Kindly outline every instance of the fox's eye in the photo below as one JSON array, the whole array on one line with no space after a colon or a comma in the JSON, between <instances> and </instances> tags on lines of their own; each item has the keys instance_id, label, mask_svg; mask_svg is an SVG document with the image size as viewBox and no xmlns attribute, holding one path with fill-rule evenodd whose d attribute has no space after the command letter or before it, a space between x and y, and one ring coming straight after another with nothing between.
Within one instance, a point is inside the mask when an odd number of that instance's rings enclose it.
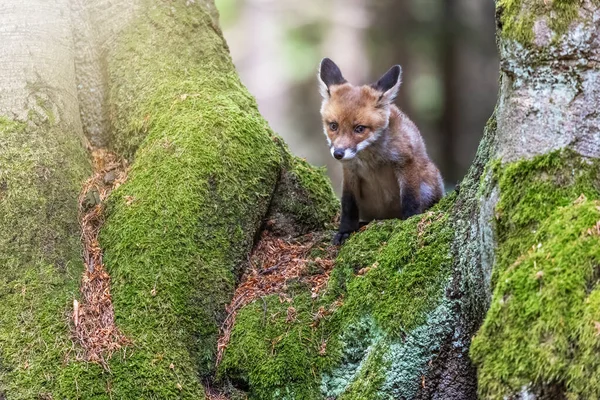
<instances>
[{"instance_id":1,"label":"fox's eye","mask_svg":"<svg viewBox=\"0 0 600 400\"><path fill-rule=\"evenodd\" d=\"M338 124L335 122L333 122L329 124L329 127L331 131L337 131L338 127Z\"/></svg>"},{"instance_id":2,"label":"fox's eye","mask_svg":"<svg viewBox=\"0 0 600 400\"><path fill-rule=\"evenodd\" d=\"M359 125L354 128L354 132L358 134L362 134L365 131L366 127L362 125Z\"/></svg>"}]
</instances>

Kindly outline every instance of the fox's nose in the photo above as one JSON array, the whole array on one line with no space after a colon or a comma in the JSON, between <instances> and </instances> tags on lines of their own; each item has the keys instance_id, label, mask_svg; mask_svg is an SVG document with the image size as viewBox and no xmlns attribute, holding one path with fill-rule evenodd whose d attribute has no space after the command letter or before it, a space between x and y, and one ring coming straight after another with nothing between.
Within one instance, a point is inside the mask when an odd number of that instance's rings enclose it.
<instances>
[{"instance_id":1,"label":"fox's nose","mask_svg":"<svg viewBox=\"0 0 600 400\"><path fill-rule=\"evenodd\" d=\"M345 151L341 149L335 149L333 153L334 158L338 160L341 160L344 156Z\"/></svg>"}]
</instances>

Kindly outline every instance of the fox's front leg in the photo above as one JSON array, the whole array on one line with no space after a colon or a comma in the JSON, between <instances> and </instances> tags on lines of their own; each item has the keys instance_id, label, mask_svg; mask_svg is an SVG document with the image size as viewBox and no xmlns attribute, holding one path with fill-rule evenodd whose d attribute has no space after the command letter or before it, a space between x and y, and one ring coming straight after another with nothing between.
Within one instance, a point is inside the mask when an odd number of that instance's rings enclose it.
<instances>
[{"instance_id":1,"label":"fox's front leg","mask_svg":"<svg viewBox=\"0 0 600 400\"><path fill-rule=\"evenodd\" d=\"M418 175L416 175L416 171L409 171L405 169L395 171L400 191L401 211L401 219L406 219L422 212L421 198L420 193L420 182L415 179Z\"/></svg>"},{"instance_id":2,"label":"fox's front leg","mask_svg":"<svg viewBox=\"0 0 600 400\"><path fill-rule=\"evenodd\" d=\"M344 180L343 192L341 201L342 207L340 226L339 227L338 232L334 237L332 241L334 245L340 245L349 237L351 233L359 229L359 211L356 198L348 183Z\"/></svg>"}]
</instances>

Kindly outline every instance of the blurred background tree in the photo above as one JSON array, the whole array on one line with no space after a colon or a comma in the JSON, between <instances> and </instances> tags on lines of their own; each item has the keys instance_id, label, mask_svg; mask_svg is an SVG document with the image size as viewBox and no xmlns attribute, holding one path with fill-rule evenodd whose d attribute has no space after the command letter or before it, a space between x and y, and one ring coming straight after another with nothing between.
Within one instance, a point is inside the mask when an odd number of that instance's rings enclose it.
<instances>
[{"instance_id":1,"label":"blurred background tree","mask_svg":"<svg viewBox=\"0 0 600 400\"><path fill-rule=\"evenodd\" d=\"M397 103L417 124L427 144L430 155L441 169L448 189L452 188L464 175L473 158L486 121L493 109L497 93L498 62L494 34L494 3L490 0L308 0L216 0L225 36L229 44L234 62L243 81L257 99L261 113L297 154L315 165L325 165L337 191L341 188L341 166L330 155L323 136L319 113L320 101L316 83L316 74L319 61L326 56L338 63L347 79L354 84L372 83L393 64L401 64L403 68L403 86Z\"/></svg>"}]
</instances>

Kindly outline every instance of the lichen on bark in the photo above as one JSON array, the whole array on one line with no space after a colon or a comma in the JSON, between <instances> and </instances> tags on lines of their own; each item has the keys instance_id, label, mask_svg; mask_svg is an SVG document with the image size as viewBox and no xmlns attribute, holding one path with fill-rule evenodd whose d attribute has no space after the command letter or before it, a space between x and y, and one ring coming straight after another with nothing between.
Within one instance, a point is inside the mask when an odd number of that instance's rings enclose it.
<instances>
[{"instance_id":1,"label":"lichen on bark","mask_svg":"<svg viewBox=\"0 0 600 400\"><path fill-rule=\"evenodd\" d=\"M547 27L551 29L556 37L565 34L570 24L579 16L580 6L580 2L571 0L556 0L539 2L534 0L498 0L496 4L498 16L498 20L502 35L506 38L514 39L525 45L529 45L535 38L534 28L536 24L543 18Z\"/></svg>"},{"instance_id":2,"label":"lichen on bark","mask_svg":"<svg viewBox=\"0 0 600 400\"><path fill-rule=\"evenodd\" d=\"M500 190L500 197L495 210L495 221L498 249L493 278L494 290L492 303L483 325L473 342L471 354L479 369L479 393L482 398L497 399L513 396L525 389L540 398L558 398L553 396L566 396L570 398L594 398L600 396L600 387L593 378L600 372L600 365L589 358L598 348L598 341L592 338L597 332L595 322L598 315L594 313L600 254L600 232L597 225L600 219L600 165L598 161L584 158L571 151L567 150L509 164L495 163L494 176Z\"/></svg>"}]
</instances>

